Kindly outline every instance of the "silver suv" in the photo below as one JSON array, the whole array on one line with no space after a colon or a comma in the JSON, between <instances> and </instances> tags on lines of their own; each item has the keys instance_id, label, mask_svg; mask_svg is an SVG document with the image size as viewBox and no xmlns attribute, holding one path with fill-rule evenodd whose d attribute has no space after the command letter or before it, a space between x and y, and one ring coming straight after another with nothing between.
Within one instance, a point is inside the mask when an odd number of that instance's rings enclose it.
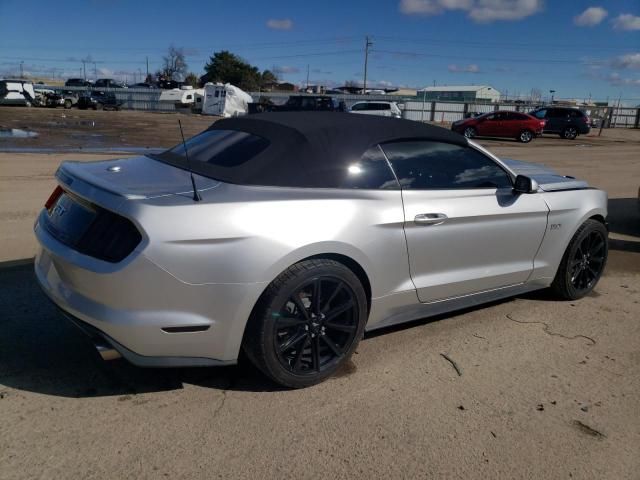
<instances>
[{"instance_id":1,"label":"silver suv","mask_svg":"<svg viewBox=\"0 0 640 480\"><path fill-rule=\"evenodd\" d=\"M401 111L396 102L390 101L360 101L353 104L348 113L375 115L388 117L401 118Z\"/></svg>"}]
</instances>

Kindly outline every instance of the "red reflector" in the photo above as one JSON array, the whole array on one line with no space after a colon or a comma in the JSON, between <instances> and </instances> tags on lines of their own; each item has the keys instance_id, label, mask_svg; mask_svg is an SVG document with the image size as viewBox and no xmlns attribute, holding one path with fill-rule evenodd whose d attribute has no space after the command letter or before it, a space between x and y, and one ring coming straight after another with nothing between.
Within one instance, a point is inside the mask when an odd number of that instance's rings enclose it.
<instances>
[{"instance_id":1,"label":"red reflector","mask_svg":"<svg viewBox=\"0 0 640 480\"><path fill-rule=\"evenodd\" d=\"M64 191L60 186L57 186L54 190L45 204L45 208L48 210L52 207Z\"/></svg>"}]
</instances>

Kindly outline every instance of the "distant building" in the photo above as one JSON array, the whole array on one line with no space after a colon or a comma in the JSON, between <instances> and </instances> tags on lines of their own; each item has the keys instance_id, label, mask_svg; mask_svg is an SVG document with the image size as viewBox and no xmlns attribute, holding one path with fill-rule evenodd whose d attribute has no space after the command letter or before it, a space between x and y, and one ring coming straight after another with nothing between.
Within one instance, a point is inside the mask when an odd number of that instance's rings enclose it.
<instances>
[{"instance_id":1,"label":"distant building","mask_svg":"<svg viewBox=\"0 0 640 480\"><path fill-rule=\"evenodd\" d=\"M499 102L501 93L490 86L484 85L478 85L476 86L441 86L427 87L417 92L419 98L423 98L427 101L452 101L467 102L482 101Z\"/></svg>"}]
</instances>

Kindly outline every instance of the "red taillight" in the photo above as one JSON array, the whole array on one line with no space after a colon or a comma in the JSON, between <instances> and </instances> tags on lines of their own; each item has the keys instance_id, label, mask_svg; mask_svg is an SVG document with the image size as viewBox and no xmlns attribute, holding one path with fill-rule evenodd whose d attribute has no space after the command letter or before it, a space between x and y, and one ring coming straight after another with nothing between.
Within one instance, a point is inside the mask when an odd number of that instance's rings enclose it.
<instances>
[{"instance_id":1,"label":"red taillight","mask_svg":"<svg viewBox=\"0 0 640 480\"><path fill-rule=\"evenodd\" d=\"M540 122L540 126L543 127L546 125L546 120L541 120Z\"/></svg>"},{"instance_id":2,"label":"red taillight","mask_svg":"<svg viewBox=\"0 0 640 480\"><path fill-rule=\"evenodd\" d=\"M64 191L60 186L57 186L52 193L48 199L45 204L45 208L48 210L52 207Z\"/></svg>"}]
</instances>

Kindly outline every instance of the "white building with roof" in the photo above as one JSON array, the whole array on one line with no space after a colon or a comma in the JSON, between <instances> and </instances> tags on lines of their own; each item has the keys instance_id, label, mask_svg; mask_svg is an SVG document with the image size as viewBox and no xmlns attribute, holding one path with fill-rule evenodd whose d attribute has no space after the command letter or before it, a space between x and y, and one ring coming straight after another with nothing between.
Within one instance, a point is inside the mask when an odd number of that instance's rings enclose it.
<instances>
[{"instance_id":1,"label":"white building with roof","mask_svg":"<svg viewBox=\"0 0 640 480\"><path fill-rule=\"evenodd\" d=\"M418 98L428 101L449 101L468 102L483 101L498 102L500 99L500 92L488 85L473 85L471 86L437 86L427 87L418 91Z\"/></svg>"}]
</instances>

